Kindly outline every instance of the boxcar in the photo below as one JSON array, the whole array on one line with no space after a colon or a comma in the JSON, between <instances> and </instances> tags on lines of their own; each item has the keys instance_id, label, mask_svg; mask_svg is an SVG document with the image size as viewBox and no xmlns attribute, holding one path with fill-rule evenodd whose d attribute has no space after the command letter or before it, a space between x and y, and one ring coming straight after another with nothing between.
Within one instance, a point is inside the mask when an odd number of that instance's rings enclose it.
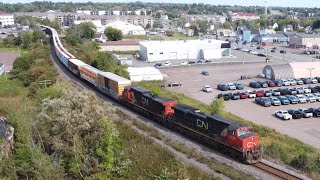
<instances>
[{"instance_id":1,"label":"boxcar","mask_svg":"<svg viewBox=\"0 0 320 180\"><path fill-rule=\"evenodd\" d=\"M95 86L99 85L98 84L97 82L98 78L97 80L99 70L89 65L85 64L80 66L80 77L84 79Z\"/></svg>"},{"instance_id":2,"label":"boxcar","mask_svg":"<svg viewBox=\"0 0 320 180\"><path fill-rule=\"evenodd\" d=\"M59 58L62 63L67 67L68 67L68 62L69 56L64 53L65 52L60 52L60 57Z\"/></svg>"},{"instance_id":3,"label":"boxcar","mask_svg":"<svg viewBox=\"0 0 320 180\"><path fill-rule=\"evenodd\" d=\"M85 63L80 60L76 59L69 59L68 65L68 69L72 72L79 77L80 77L80 67L86 65Z\"/></svg>"},{"instance_id":4,"label":"boxcar","mask_svg":"<svg viewBox=\"0 0 320 180\"><path fill-rule=\"evenodd\" d=\"M104 93L116 99L118 99L120 95L121 97L122 91L123 91L125 86L127 86L131 85L131 81L127 79L112 73L108 72L104 72L100 71L98 74L98 89Z\"/></svg>"}]
</instances>

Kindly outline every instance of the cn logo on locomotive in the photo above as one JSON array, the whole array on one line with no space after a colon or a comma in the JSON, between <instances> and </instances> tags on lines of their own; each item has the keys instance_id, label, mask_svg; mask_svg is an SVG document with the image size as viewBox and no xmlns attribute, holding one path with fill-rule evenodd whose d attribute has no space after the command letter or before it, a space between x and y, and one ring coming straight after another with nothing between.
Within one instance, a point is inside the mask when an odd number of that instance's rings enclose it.
<instances>
[{"instance_id":1,"label":"cn logo on locomotive","mask_svg":"<svg viewBox=\"0 0 320 180\"><path fill-rule=\"evenodd\" d=\"M203 128L208 129L208 123L205 122L199 119L197 119L197 126Z\"/></svg>"},{"instance_id":2,"label":"cn logo on locomotive","mask_svg":"<svg viewBox=\"0 0 320 180\"><path fill-rule=\"evenodd\" d=\"M147 99L143 97L142 98L142 102L143 106L148 106L149 104L148 103L148 99Z\"/></svg>"}]
</instances>

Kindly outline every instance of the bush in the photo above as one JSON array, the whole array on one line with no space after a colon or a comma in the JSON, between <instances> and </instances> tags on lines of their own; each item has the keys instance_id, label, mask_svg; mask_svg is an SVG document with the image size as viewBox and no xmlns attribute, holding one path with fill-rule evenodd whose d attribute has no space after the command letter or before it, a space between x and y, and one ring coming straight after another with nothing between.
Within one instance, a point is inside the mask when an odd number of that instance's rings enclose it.
<instances>
[{"instance_id":1,"label":"bush","mask_svg":"<svg viewBox=\"0 0 320 180\"><path fill-rule=\"evenodd\" d=\"M224 106L224 100L223 98L220 98L216 99L213 101L212 102L210 105L210 109L212 114L218 114L223 110Z\"/></svg>"}]
</instances>

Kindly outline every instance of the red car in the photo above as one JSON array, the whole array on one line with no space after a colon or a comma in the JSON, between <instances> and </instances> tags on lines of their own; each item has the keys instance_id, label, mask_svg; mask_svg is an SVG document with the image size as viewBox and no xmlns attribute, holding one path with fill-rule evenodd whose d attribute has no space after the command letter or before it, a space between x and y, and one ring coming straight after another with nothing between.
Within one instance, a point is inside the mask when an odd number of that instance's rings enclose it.
<instances>
[{"instance_id":1,"label":"red car","mask_svg":"<svg viewBox=\"0 0 320 180\"><path fill-rule=\"evenodd\" d=\"M246 93L241 93L240 95L240 99L247 99L248 98L248 94Z\"/></svg>"},{"instance_id":2,"label":"red car","mask_svg":"<svg viewBox=\"0 0 320 180\"><path fill-rule=\"evenodd\" d=\"M258 91L256 93L256 97L264 97L264 92Z\"/></svg>"},{"instance_id":3,"label":"red car","mask_svg":"<svg viewBox=\"0 0 320 180\"><path fill-rule=\"evenodd\" d=\"M276 86L274 82L270 81L265 81L268 85L270 87L275 87Z\"/></svg>"}]
</instances>

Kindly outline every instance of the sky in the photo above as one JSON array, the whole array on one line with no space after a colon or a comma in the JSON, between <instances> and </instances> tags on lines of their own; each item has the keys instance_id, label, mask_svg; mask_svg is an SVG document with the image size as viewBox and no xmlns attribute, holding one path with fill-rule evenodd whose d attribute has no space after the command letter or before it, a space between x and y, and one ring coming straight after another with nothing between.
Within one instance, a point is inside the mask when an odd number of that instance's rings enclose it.
<instances>
[{"instance_id":1,"label":"sky","mask_svg":"<svg viewBox=\"0 0 320 180\"><path fill-rule=\"evenodd\" d=\"M179 3L201 3L217 5L219 4L224 5L233 5L252 6L264 6L265 2L265 0L173 0L175 1L169 0L139 0L142 2L150 2ZM320 7L320 1L318 0L268 0L268 6L273 6L292 7ZM136 0L91 0L91 2L134 2L138 0ZM1 2L8 3L19 3L17 2L26 3L32 2L35 0L1 0ZM53 2L87 2L90 0L50 0ZM37 0L40 1L42 0Z\"/></svg>"}]
</instances>

